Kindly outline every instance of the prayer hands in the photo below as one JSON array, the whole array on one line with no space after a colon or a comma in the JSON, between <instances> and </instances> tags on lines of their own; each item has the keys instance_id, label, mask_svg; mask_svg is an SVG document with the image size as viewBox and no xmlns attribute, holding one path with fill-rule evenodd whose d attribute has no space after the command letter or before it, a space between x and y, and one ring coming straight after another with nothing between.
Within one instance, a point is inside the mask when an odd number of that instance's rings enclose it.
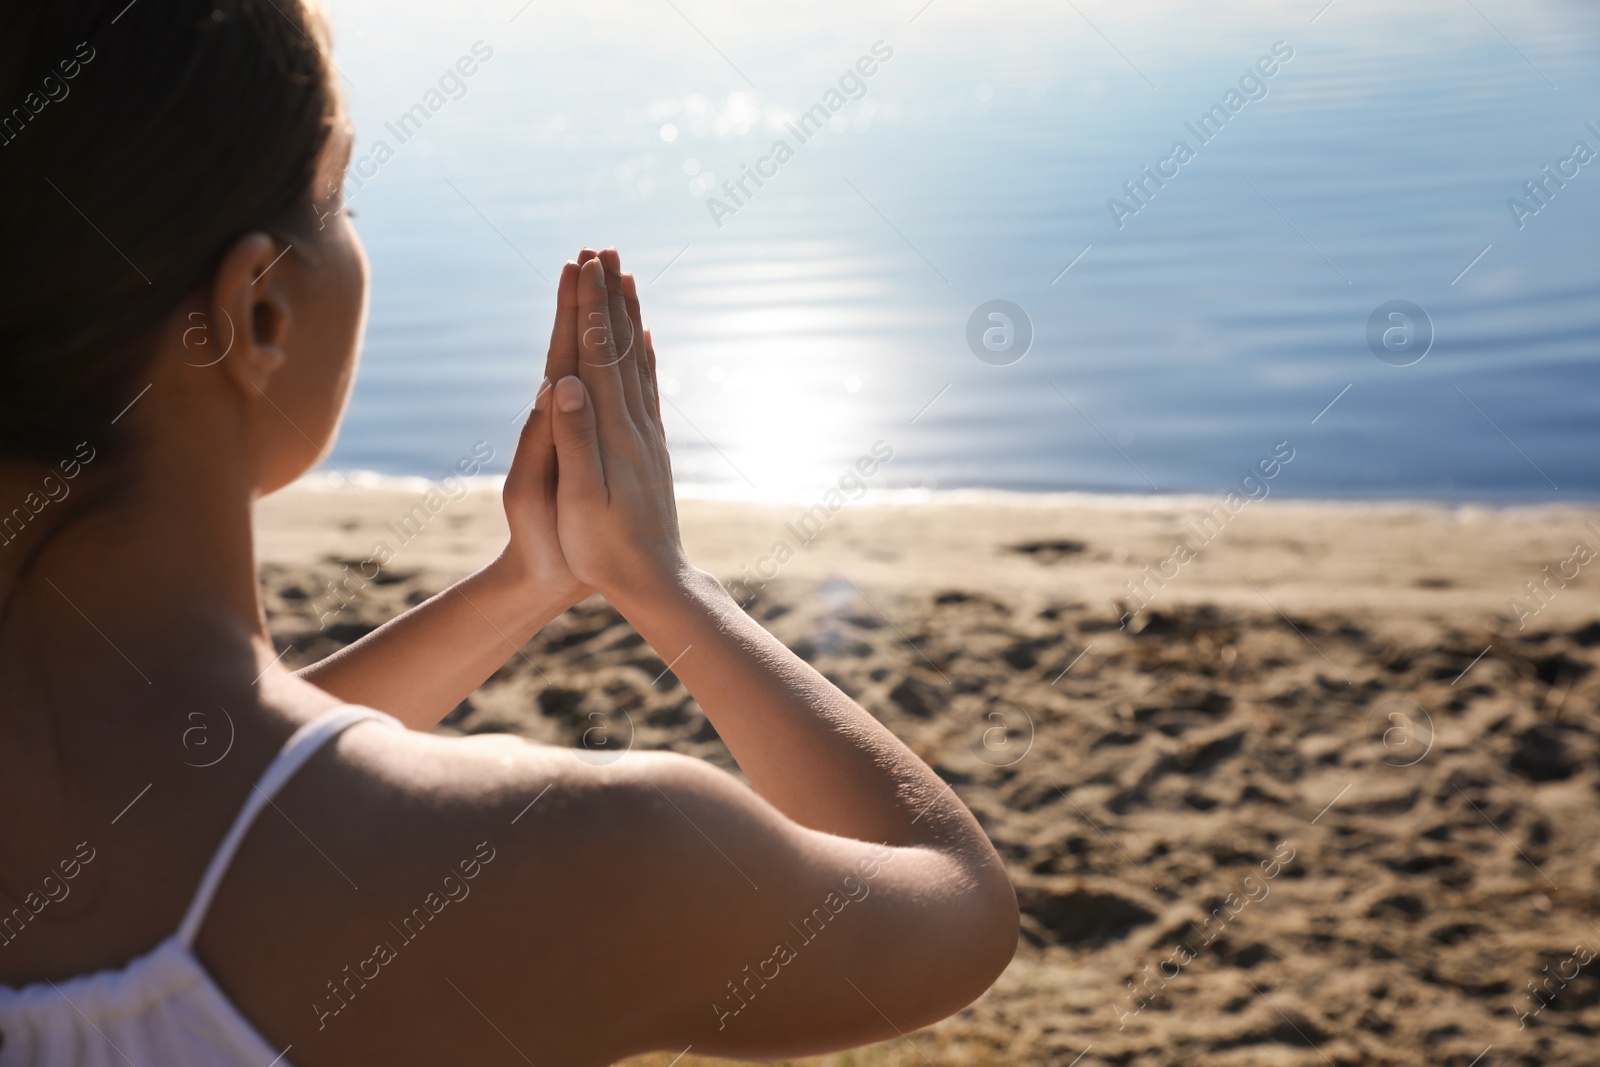
<instances>
[{"instance_id":1,"label":"prayer hands","mask_svg":"<svg viewBox=\"0 0 1600 1067\"><path fill-rule=\"evenodd\" d=\"M558 289L558 308L543 382L508 475L504 499L513 537L508 553L518 559L531 579L569 586L580 600L592 588L607 593L622 587L671 577L686 564L679 534L670 463L661 421L652 340L642 324L634 278L620 271L620 258L614 248L598 253L586 249L563 269Z\"/></svg>"}]
</instances>

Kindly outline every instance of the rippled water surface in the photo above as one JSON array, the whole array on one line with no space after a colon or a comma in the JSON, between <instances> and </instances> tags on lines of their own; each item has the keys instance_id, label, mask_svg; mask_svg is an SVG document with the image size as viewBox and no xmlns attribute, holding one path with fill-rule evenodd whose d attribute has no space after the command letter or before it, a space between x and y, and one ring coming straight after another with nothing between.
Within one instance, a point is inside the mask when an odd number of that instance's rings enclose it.
<instances>
[{"instance_id":1,"label":"rippled water surface","mask_svg":"<svg viewBox=\"0 0 1600 1067\"><path fill-rule=\"evenodd\" d=\"M449 5L333 0L338 62L360 132L350 198L374 264L365 363L334 467L438 474L487 438L503 465L541 369L559 264L583 244L616 244L641 280L647 320L657 336L679 479L749 496L805 496L883 441L894 453L875 481L888 486L1214 491L1236 480L1283 441L1295 454L1272 488L1293 495L1537 498L1600 496L1600 157L1600 39L1600 11L1591 2L1467 0L1155 3L878 3L773 6L685 0L563 4L473 0ZM970 332L969 319L996 299L1019 308ZM814 105L829 121L802 139L789 125Z\"/></svg>"}]
</instances>

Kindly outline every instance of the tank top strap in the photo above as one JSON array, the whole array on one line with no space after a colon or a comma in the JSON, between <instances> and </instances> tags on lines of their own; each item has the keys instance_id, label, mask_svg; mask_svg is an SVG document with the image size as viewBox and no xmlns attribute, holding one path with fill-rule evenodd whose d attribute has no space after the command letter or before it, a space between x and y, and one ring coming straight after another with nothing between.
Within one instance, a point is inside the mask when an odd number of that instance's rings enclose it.
<instances>
[{"instance_id":1,"label":"tank top strap","mask_svg":"<svg viewBox=\"0 0 1600 1067\"><path fill-rule=\"evenodd\" d=\"M355 705L344 705L332 709L305 723L296 730L261 775L209 863L177 933L177 939L187 948L192 947L215 895L235 854L259 813L325 743L353 724L370 719L383 720L396 727L405 729L399 721L380 711Z\"/></svg>"}]
</instances>

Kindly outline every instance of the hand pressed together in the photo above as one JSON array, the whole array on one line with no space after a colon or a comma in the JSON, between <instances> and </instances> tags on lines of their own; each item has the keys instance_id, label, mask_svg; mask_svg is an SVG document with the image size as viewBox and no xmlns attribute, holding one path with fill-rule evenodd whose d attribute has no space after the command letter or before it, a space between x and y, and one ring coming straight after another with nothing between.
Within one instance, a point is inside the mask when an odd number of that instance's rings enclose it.
<instances>
[{"instance_id":1,"label":"hand pressed together","mask_svg":"<svg viewBox=\"0 0 1600 1067\"><path fill-rule=\"evenodd\" d=\"M507 478L504 501L513 539L506 553L529 579L572 590L574 601L593 589L606 593L674 577L686 564L680 540L670 464L660 413L653 346L642 324L635 280L620 270L620 259L614 248L598 253L587 250L563 268L545 377Z\"/></svg>"}]
</instances>

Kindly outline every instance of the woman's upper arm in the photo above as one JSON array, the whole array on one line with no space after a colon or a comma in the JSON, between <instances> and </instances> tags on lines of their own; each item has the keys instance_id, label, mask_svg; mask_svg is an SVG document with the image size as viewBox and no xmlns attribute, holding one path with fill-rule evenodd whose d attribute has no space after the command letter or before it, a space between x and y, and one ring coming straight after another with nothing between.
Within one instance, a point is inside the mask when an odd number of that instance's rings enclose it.
<instances>
[{"instance_id":1,"label":"woman's upper arm","mask_svg":"<svg viewBox=\"0 0 1600 1067\"><path fill-rule=\"evenodd\" d=\"M566 990L577 1000L606 1005L606 1056L689 1045L704 1053L755 1056L799 1055L896 1036L950 1014L981 994L1010 960L1016 939L1015 899L996 900L995 880L973 879L969 859L933 848L893 848L812 831L790 821L739 781L701 761L666 755L631 756L559 786L558 802L526 814L562 841L562 877L538 876L542 896L574 921L560 926L553 945L548 914L510 925L535 939L547 964L560 958Z\"/></svg>"},{"instance_id":2,"label":"woman's upper arm","mask_svg":"<svg viewBox=\"0 0 1600 1067\"><path fill-rule=\"evenodd\" d=\"M307 765L248 839L199 946L221 983L271 1036L305 1063L480 1061L503 1053L506 1041L534 1063L603 1064L650 1048L757 1057L799 1055L893 1037L956 1011L984 991L1012 957L1017 931L1014 895L983 859L936 847L893 848L808 830L788 819L741 782L701 761L665 754L632 755L595 767L572 753L503 736L455 739L374 728L354 730Z\"/></svg>"}]
</instances>

